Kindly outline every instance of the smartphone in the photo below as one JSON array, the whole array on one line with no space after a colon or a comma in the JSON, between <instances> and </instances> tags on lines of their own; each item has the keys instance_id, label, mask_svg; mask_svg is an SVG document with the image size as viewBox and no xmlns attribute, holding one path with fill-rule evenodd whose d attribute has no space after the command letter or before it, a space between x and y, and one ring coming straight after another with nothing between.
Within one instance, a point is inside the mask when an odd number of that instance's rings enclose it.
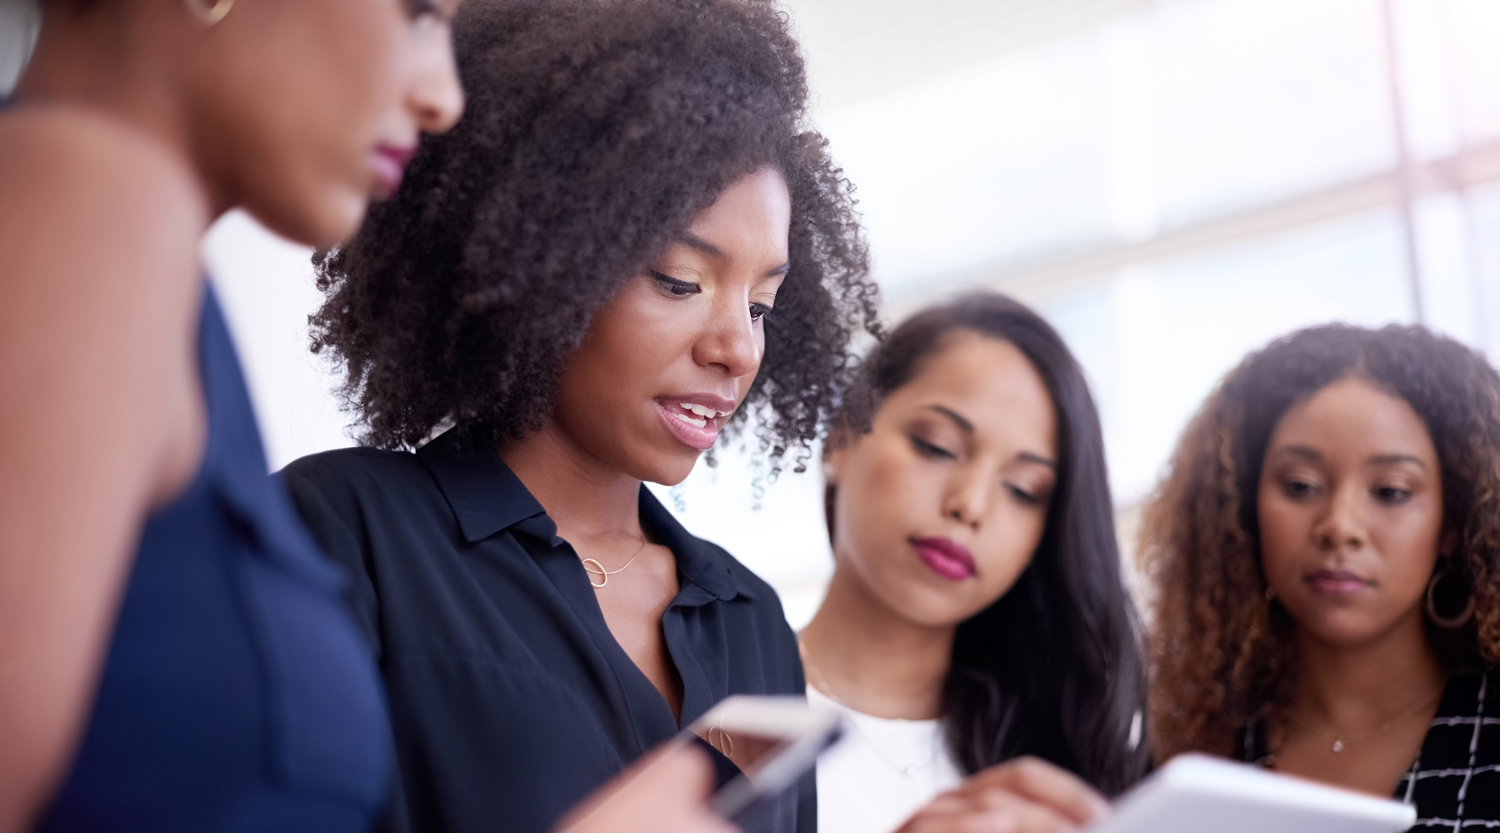
<instances>
[{"instance_id":1,"label":"smartphone","mask_svg":"<svg viewBox=\"0 0 1500 833\"><path fill-rule=\"evenodd\" d=\"M699 738L735 764L741 773L722 786L713 796L710 807L719 815L749 830L758 814L798 782L814 765L819 754L834 744L843 734L842 714L834 710L812 706L803 698L791 696L744 696L728 697L691 724L686 732Z\"/></svg>"}]
</instances>

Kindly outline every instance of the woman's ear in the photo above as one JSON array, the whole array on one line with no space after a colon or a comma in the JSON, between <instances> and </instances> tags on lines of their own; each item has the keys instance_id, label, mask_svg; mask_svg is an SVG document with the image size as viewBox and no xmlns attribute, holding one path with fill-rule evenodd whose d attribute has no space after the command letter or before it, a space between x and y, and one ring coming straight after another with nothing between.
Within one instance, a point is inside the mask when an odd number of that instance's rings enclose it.
<instances>
[{"instance_id":1,"label":"woman's ear","mask_svg":"<svg viewBox=\"0 0 1500 833\"><path fill-rule=\"evenodd\" d=\"M822 472L826 486L832 486L837 484L840 472L847 457L849 447L855 438L851 436L847 428L836 427L831 430L825 443L822 459Z\"/></svg>"}]
</instances>

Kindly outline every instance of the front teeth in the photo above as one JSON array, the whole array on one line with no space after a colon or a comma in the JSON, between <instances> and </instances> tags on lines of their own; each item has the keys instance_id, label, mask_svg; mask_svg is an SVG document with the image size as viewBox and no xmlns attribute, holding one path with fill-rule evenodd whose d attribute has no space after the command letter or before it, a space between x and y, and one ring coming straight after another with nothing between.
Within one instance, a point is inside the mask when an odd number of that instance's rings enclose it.
<instances>
[{"instance_id":1,"label":"front teeth","mask_svg":"<svg viewBox=\"0 0 1500 833\"><path fill-rule=\"evenodd\" d=\"M722 416L727 416L732 412L719 412L708 407L692 403L680 402L679 404L684 410L694 414L705 419L711 419Z\"/></svg>"},{"instance_id":2,"label":"front teeth","mask_svg":"<svg viewBox=\"0 0 1500 833\"><path fill-rule=\"evenodd\" d=\"M706 423L706 419L694 419L682 414L672 414L673 417L689 425L699 428L705 427Z\"/></svg>"}]
</instances>

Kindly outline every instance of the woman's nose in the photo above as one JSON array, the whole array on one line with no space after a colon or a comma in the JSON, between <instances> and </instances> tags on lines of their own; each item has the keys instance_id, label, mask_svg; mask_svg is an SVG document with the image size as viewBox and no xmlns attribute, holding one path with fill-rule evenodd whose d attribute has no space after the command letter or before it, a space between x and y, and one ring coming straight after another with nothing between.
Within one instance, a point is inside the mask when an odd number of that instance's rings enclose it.
<instances>
[{"instance_id":1,"label":"woman's nose","mask_svg":"<svg viewBox=\"0 0 1500 833\"><path fill-rule=\"evenodd\" d=\"M1361 490L1351 486L1335 490L1324 514L1315 524L1313 532L1320 548L1328 550L1346 549L1357 550L1364 546L1367 537L1363 522L1361 508Z\"/></svg>"},{"instance_id":2,"label":"woman's nose","mask_svg":"<svg viewBox=\"0 0 1500 833\"><path fill-rule=\"evenodd\" d=\"M948 517L967 526L977 527L985 513L989 499L989 490L986 484L986 479L976 472L961 468L955 475L945 499L944 511Z\"/></svg>"},{"instance_id":3,"label":"woman's nose","mask_svg":"<svg viewBox=\"0 0 1500 833\"><path fill-rule=\"evenodd\" d=\"M710 318L694 349L695 358L699 364L722 366L730 377L740 377L757 372L763 355L763 341L759 326L751 319L748 299L727 292L714 299Z\"/></svg>"},{"instance_id":4,"label":"woman's nose","mask_svg":"<svg viewBox=\"0 0 1500 833\"><path fill-rule=\"evenodd\" d=\"M465 98L457 72L450 35L444 26L443 31L431 33L430 43L425 43L417 56L407 106L422 133L432 134L442 133L454 126L464 110Z\"/></svg>"}]
</instances>

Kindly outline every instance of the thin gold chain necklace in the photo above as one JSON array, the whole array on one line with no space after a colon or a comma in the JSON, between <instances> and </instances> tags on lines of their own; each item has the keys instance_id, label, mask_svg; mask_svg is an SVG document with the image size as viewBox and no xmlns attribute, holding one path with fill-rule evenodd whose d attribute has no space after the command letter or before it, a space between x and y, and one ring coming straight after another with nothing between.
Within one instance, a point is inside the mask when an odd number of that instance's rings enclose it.
<instances>
[{"instance_id":1,"label":"thin gold chain necklace","mask_svg":"<svg viewBox=\"0 0 1500 833\"><path fill-rule=\"evenodd\" d=\"M609 577L620 573L627 569L639 556L644 550L648 540L642 535L640 548L625 564L614 570L606 570L601 562L593 558L582 558L581 563L588 574L591 586L597 589L603 588L608 584ZM600 581L596 583L593 578L596 576L600 577Z\"/></svg>"},{"instance_id":2,"label":"thin gold chain necklace","mask_svg":"<svg viewBox=\"0 0 1500 833\"><path fill-rule=\"evenodd\" d=\"M1336 753L1342 751L1350 744L1378 736L1401 721L1411 716L1430 704L1440 696L1446 687L1446 683L1391 718L1366 731L1353 734L1335 734L1311 725L1289 713L1287 717L1301 729L1303 734L1317 735L1332 741L1331 750Z\"/></svg>"},{"instance_id":3,"label":"thin gold chain necklace","mask_svg":"<svg viewBox=\"0 0 1500 833\"><path fill-rule=\"evenodd\" d=\"M854 728L865 740L870 749L888 766L907 778L913 777L936 759L941 745L935 746L926 759L916 764L906 764L895 760L886 754L863 729L855 718L856 712L843 702L812 659L810 650L799 633L797 639L800 654L805 666L821 684L817 688L824 693L845 712Z\"/></svg>"}]
</instances>

